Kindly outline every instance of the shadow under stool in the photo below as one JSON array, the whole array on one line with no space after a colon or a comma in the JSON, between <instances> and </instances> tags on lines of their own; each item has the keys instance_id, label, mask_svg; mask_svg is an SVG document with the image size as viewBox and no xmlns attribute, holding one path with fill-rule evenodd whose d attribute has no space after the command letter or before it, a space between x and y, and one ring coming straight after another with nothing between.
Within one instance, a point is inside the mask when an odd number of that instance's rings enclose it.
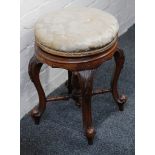
<instances>
[{"instance_id":1,"label":"shadow under stool","mask_svg":"<svg viewBox=\"0 0 155 155\"><path fill-rule=\"evenodd\" d=\"M46 108L46 104L51 101L60 100L66 100L72 98L78 106L82 108L83 127L89 144L93 144L93 140L95 135L95 130L92 122L91 105L91 99L92 95L94 95L111 92L113 97L116 102L118 106L120 111L123 111L123 106L127 99L124 95L119 95L117 88L118 79L125 60L123 50L118 47L118 30L119 28L117 20L110 14L100 10L92 8L82 7L76 8L66 8L56 12L52 12L46 15L38 20L35 26L35 54L31 59L29 63L29 75L37 90L39 98L39 105L33 109L31 115L35 123L38 124L42 115ZM43 89L41 84L39 76L40 70L43 64L47 64L53 68L62 68L68 70L68 80L67 84L68 90L68 96L46 97ZM93 80L96 73L97 68L102 64L107 61L113 58L114 56L115 62L115 68L111 83L111 88L107 89L99 89L93 90Z\"/></svg>"}]
</instances>

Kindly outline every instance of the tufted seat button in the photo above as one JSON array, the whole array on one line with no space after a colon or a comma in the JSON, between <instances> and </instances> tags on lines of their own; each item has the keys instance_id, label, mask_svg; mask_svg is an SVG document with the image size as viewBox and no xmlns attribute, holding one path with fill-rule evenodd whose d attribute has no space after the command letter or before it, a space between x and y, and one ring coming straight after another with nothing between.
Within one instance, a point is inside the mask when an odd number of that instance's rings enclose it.
<instances>
[{"instance_id":1,"label":"tufted seat button","mask_svg":"<svg viewBox=\"0 0 155 155\"><path fill-rule=\"evenodd\" d=\"M116 42L118 33L119 27L118 23L115 17L108 13L95 8L81 7L74 7L72 8L65 8L58 11L54 11L49 13L42 17L36 22L35 27L35 37L37 45L46 52L56 55L65 56L76 57L74 56L80 57L88 55L93 53L89 52L93 49L103 48L103 51L112 46Z\"/></svg>"}]
</instances>

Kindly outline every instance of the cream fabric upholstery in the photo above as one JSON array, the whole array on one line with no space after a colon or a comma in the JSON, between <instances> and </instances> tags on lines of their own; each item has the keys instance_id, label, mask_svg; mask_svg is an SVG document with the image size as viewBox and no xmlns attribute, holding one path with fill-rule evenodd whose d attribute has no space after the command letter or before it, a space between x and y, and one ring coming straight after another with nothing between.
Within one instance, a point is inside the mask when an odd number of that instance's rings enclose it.
<instances>
[{"instance_id":1,"label":"cream fabric upholstery","mask_svg":"<svg viewBox=\"0 0 155 155\"><path fill-rule=\"evenodd\" d=\"M79 8L65 8L61 10L53 12L51 12L40 18L37 22L35 26L35 36L36 42L42 46L44 46L49 49L52 49L60 51L69 52L86 51L91 49L92 48L97 48L102 47L108 44L113 41L116 37L118 33L119 27L117 20L113 16L106 12L93 8L81 7L77 7ZM50 53L50 50L47 51Z\"/></svg>"}]
</instances>

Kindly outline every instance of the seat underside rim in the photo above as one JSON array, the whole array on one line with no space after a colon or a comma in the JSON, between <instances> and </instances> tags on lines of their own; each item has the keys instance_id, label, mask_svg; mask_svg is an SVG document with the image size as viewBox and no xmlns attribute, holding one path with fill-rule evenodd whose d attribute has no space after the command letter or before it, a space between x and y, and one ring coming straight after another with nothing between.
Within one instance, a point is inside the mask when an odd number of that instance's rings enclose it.
<instances>
[{"instance_id":1,"label":"seat underside rim","mask_svg":"<svg viewBox=\"0 0 155 155\"><path fill-rule=\"evenodd\" d=\"M64 51L60 51L53 49L47 47L43 45L39 42L36 40L35 42L37 46L41 48L44 52L54 55L64 57L82 57L89 56L101 53L109 49L117 42L118 36L116 36L111 42L106 45L105 46L92 49L88 50L84 50L69 52Z\"/></svg>"}]
</instances>

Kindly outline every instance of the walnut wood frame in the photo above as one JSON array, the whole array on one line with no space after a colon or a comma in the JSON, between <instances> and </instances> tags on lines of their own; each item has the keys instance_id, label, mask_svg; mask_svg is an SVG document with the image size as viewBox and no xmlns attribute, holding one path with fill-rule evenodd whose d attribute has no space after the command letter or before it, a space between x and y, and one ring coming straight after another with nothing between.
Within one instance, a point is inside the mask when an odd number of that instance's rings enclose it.
<instances>
[{"instance_id":1,"label":"walnut wood frame","mask_svg":"<svg viewBox=\"0 0 155 155\"><path fill-rule=\"evenodd\" d=\"M94 139L95 131L92 123L91 104L91 96L98 94L111 92L115 101L118 104L119 110L123 111L123 106L127 99L124 95L120 96L117 89L117 85L120 73L124 63L125 58L123 50L119 49L116 41L110 48L105 51L101 48L99 53L89 56L80 57L74 58L76 57L63 57L50 54L44 51L35 44L35 55L31 59L29 65L29 75L37 90L39 98L39 105L33 109L31 115L37 125L38 124L42 115L46 108L46 103L50 101L59 100L66 100L70 98L74 99L77 105L82 107L82 111L83 125L88 142L88 144L92 144ZM62 68L68 70L68 95L66 96L48 97L46 98L45 94L40 82L39 76L40 70L43 64L46 64L54 68ZM93 82L94 74L96 70L100 65L106 61L110 60L114 55L116 66L113 76L110 89L101 89L93 90Z\"/></svg>"}]
</instances>

